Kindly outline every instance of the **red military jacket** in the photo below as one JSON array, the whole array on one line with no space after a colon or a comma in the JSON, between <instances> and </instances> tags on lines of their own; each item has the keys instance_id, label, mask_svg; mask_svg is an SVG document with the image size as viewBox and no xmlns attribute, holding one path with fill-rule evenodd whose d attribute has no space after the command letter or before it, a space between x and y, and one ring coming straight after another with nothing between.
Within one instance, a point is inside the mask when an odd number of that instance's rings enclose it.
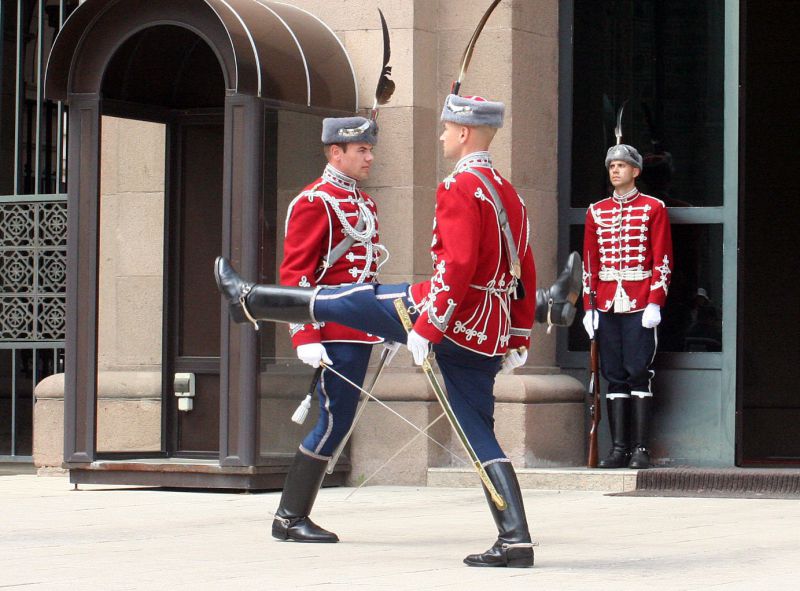
<instances>
[{"instance_id":1,"label":"red military jacket","mask_svg":"<svg viewBox=\"0 0 800 591\"><path fill-rule=\"evenodd\" d=\"M379 243L377 209L373 199L358 188L355 180L345 175L329 164L321 177L306 187L289 205L285 227L284 256L280 269L280 281L282 285L299 286L336 285L360 282L375 282L380 265L377 259L388 254L384 246ZM377 343L383 339L339 324L328 322L308 324L291 324L290 329L294 346L316 342L346 342ZM328 262L332 253L347 235L356 240L332 266ZM358 220L363 219L361 227Z\"/></svg>"},{"instance_id":2,"label":"red military jacket","mask_svg":"<svg viewBox=\"0 0 800 591\"><path fill-rule=\"evenodd\" d=\"M671 233L667 210L662 201L634 190L631 194L620 197L615 194L590 206L587 212L584 239L583 279L584 287L584 309L591 309L590 292L596 291L596 308L602 311L633 312L643 310L650 302L663 307L667 296L673 262Z\"/></svg>"},{"instance_id":3,"label":"red military jacket","mask_svg":"<svg viewBox=\"0 0 800 591\"><path fill-rule=\"evenodd\" d=\"M467 349L488 356L503 354L510 348L529 346L535 311L535 263L529 241L529 224L525 204L510 182L494 171L489 152L476 152L461 159L452 174L438 187L431 251L434 273L430 280L412 285L411 297L420 314L414 326L416 332L437 344L445 337ZM520 300L512 297L516 281L512 276L497 211L490 193L477 177L467 171L474 167L493 184L507 214L514 243L521 265L521 280L526 296Z\"/></svg>"}]
</instances>

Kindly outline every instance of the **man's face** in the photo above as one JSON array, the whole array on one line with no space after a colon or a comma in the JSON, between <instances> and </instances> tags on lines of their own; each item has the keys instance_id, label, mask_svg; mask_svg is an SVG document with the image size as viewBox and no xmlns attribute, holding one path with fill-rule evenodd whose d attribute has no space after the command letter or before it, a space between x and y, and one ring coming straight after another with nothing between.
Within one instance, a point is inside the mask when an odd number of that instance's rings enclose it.
<instances>
[{"instance_id":1,"label":"man's face","mask_svg":"<svg viewBox=\"0 0 800 591\"><path fill-rule=\"evenodd\" d=\"M618 160L614 160L609 165L609 176L611 184L614 188L627 187L634 183L634 179L638 176L640 172L639 168L635 167L624 161Z\"/></svg>"},{"instance_id":2,"label":"man's face","mask_svg":"<svg viewBox=\"0 0 800 591\"><path fill-rule=\"evenodd\" d=\"M442 144L443 155L445 159L451 160L455 159L460 155L461 145L461 141L463 127L452 123L446 120L443 124L443 131L439 138Z\"/></svg>"},{"instance_id":3,"label":"man's face","mask_svg":"<svg viewBox=\"0 0 800 591\"><path fill-rule=\"evenodd\" d=\"M354 142L347 144L347 151L342 150L339 146L332 146L331 151L331 163L339 170L346 175L358 181L366 180L369 176L371 165L374 159L373 150L373 145L365 142Z\"/></svg>"}]
</instances>

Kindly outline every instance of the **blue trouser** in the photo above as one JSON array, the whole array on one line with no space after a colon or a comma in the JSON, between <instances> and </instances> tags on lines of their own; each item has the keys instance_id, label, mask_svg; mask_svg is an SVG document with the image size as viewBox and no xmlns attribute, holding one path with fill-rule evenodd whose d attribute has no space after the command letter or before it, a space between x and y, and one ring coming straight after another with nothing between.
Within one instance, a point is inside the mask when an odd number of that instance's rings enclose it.
<instances>
[{"instance_id":1,"label":"blue trouser","mask_svg":"<svg viewBox=\"0 0 800 591\"><path fill-rule=\"evenodd\" d=\"M608 383L608 397L612 398L616 395L627 397L632 394L640 396L651 396L650 382L654 374L651 367L655 355L657 344L656 330L644 328L641 323L643 312L633 313L600 312L597 335L602 373Z\"/></svg>"},{"instance_id":2,"label":"blue trouser","mask_svg":"<svg viewBox=\"0 0 800 591\"><path fill-rule=\"evenodd\" d=\"M506 458L494 435L494 402L493 391L495 376L501 367L502 355L488 357L468 350L444 338L433 350L444 379L448 397L458 420L481 462ZM314 313L316 321L332 321L379 336L391 341L406 343L406 332L401 323L393 304L395 299L402 297L407 307L412 304L408 295L409 285L404 283L394 285L358 284L320 290L315 300Z\"/></svg>"},{"instance_id":3,"label":"blue trouser","mask_svg":"<svg viewBox=\"0 0 800 591\"><path fill-rule=\"evenodd\" d=\"M360 395L360 391L329 370L323 369L317 389L317 394L320 410L318 420L314 428L303 440L302 446L307 452L323 458L331 457L353 422ZM372 345L360 343L333 343L325 343L325 348L334 368L356 384L363 384L369 361Z\"/></svg>"}]
</instances>

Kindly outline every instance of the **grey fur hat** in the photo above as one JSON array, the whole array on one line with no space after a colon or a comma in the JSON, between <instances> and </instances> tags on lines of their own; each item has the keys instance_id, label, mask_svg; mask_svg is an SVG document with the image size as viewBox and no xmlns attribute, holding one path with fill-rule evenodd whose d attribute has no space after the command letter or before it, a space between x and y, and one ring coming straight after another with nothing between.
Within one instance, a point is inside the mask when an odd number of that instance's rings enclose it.
<instances>
[{"instance_id":1,"label":"grey fur hat","mask_svg":"<svg viewBox=\"0 0 800 591\"><path fill-rule=\"evenodd\" d=\"M500 129L503 125L505 106L502 102L489 101L481 97L475 96L462 97L458 95L450 94L445 100L441 117L441 121L448 121L459 125L470 126L487 126Z\"/></svg>"},{"instance_id":2,"label":"grey fur hat","mask_svg":"<svg viewBox=\"0 0 800 591\"><path fill-rule=\"evenodd\" d=\"M378 128L375 121L361 117L345 117L343 118L324 118L322 128L322 142L324 145L346 143L364 142L373 145L377 144L377 138Z\"/></svg>"},{"instance_id":3,"label":"grey fur hat","mask_svg":"<svg viewBox=\"0 0 800 591\"><path fill-rule=\"evenodd\" d=\"M643 160L641 155L633 146L626 144L619 144L609 147L605 161L605 166L607 170L612 161L618 160L623 161L641 170L643 166Z\"/></svg>"}]
</instances>

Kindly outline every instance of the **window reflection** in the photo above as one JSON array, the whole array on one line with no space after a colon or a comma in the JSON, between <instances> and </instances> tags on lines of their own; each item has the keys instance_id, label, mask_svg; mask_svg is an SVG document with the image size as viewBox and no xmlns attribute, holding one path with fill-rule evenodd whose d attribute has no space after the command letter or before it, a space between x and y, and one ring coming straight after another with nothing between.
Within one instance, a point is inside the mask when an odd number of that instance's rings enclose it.
<instances>
[{"instance_id":1,"label":"window reflection","mask_svg":"<svg viewBox=\"0 0 800 591\"><path fill-rule=\"evenodd\" d=\"M723 227L718 224L672 224L674 258L675 262L668 298L662 313L662 321L658 333L659 343L658 350L662 352L718 352L722 350L722 255ZM575 322L569 330L568 349L574 351L588 351L588 339L580 322ZM570 227L570 250L583 251L583 225Z\"/></svg>"},{"instance_id":2,"label":"window reflection","mask_svg":"<svg viewBox=\"0 0 800 591\"><path fill-rule=\"evenodd\" d=\"M669 0L574 0L572 183L571 207L582 208L610 193L603 164L607 148L615 143L615 113L624 102L623 141L636 147L644 156L644 167L639 186L642 191L662 199L669 207L722 206L723 146L724 0Z\"/></svg>"}]
</instances>

